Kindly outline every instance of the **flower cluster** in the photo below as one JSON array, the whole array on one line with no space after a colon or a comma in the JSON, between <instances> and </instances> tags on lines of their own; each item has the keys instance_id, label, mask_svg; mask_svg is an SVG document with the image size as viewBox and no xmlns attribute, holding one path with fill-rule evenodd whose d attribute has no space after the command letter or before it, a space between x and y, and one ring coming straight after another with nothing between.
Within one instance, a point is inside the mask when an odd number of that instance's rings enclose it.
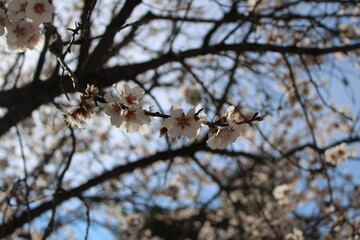
<instances>
[{"instance_id":1,"label":"flower cluster","mask_svg":"<svg viewBox=\"0 0 360 240\"><path fill-rule=\"evenodd\" d=\"M206 122L206 114L202 113L200 117L198 113L202 110L201 105L197 105L199 106L193 107L188 111L186 115L184 114L183 109L177 106L172 106L170 110L170 117L166 119L163 123L164 127L168 129L170 137L173 138L180 138L185 136L191 139L196 138L200 132L201 124L202 123Z\"/></svg>"},{"instance_id":2,"label":"flower cluster","mask_svg":"<svg viewBox=\"0 0 360 240\"><path fill-rule=\"evenodd\" d=\"M104 97L107 103L105 106L106 108L106 114L110 116L111 124L117 127L121 130L125 130L129 133L139 132L141 134L145 134L147 130L147 126L150 124L151 120L149 116L147 116L142 108L141 99L144 95L144 91L139 87L130 88L132 87L127 83L124 82L119 84L115 84L114 87L117 90L118 96L112 96L111 93L106 93Z\"/></svg>"},{"instance_id":3,"label":"flower cluster","mask_svg":"<svg viewBox=\"0 0 360 240\"><path fill-rule=\"evenodd\" d=\"M81 101L74 110L65 113L66 117L66 122L70 125L75 125L81 128L83 127L82 123L87 121L94 112L92 106L92 102L102 102L102 106L105 108L105 112L110 118L111 125L115 126L121 130L125 130L129 133L136 133L145 134L151 122L151 117L158 117L164 119L162 128L160 132L160 137L168 132L170 139L178 139L185 137L191 140L196 138L200 133L201 128L206 125L210 128L209 138L207 142L211 149L225 149L229 143L235 142L240 135L240 131L243 123L250 123L254 121L262 121L264 117L258 116L257 113L253 115L252 119L241 121L235 115L235 107L230 105L223 116L215 118L214 122L207 121L207 115L204 113L201 105L193 106L185 114L183 109L178 106L172 106L170 110L170 115L154 112L146 111L142 109L142 99L144 95L144 90L137 86L131 87L126 81L113 85L117 93L115 97L109 92L105 94L103 98L98 96L99 90L93 86L87 86L86 93L81 96Z\"/></svg>"},{"instance_id":4,"label":"flower cluster","mask_svg":"<svg viewBox=\"0 0 360 240\"><path fill-rule=\"evenodd\" d=\"M39 25L42 23L47 23L52 21L52 15L54 11L54 6L49 3L48 0L12 0L7 4L0 0L0 36L4 34L6 27L7 33L7 43L10 50L15 50L24 51L27 49L35 49L40 41L42 34L41 36Z\"/></svg>"}]
</instances>

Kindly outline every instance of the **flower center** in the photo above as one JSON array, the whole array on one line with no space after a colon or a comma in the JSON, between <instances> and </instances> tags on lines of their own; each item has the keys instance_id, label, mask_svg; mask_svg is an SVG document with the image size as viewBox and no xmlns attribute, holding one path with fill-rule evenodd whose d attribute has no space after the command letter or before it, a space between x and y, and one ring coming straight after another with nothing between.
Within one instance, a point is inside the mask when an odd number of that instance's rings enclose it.
<instances>
[{"instance_id":1,"label":"flower center","mask_svg":"<svg viewBox=\"0 0 360 240\"><path fill-rule=\"evenodd\" d=\"M40 3L36 3L34 6L34 10L37 14L41 14L46 11L45 10L44 4Z\"/></svg>"},{"instance_id":2,"label":"flower center","mask_svg":"<svg viewBox=\"0 0 360 240\"><path fill-rule=\"evenodd\" d=\"M26 29L22 28L18 27L20 26L16 26L16 28L12 31L16 36L18 38L24 35L24 30Z\"/></svg>"},{"instance_id":3,"label":"flower center","mask_svg":"<svg viewBox=\"0 0 360 240\"><path fill-rule=\"evenodd\" d=\"M127 110L124 117L129 121L134 121L136 118L136 111Z\"/></svg>"},{"instance_id":4,"label":"flower center","mask_svg":"<svg viewBox=\"0 0 360 240\"><path fill-rule=\"evenodd\" d=\"M345 155L345 151L341 149L338 150L338 155L343 156Z\"/></svg>"},{"instance_id":5,"label":"flower center","mask_svg":"<svg viewBox=\"0 0 360 240\"><path fill-rule=\"evenodd\" d=\"M136 97L131 95L130 93L129 95L125 97L125 99L128 104L132 104L136 101Z\"/></svg>"},{"instance_id":6,"label":"flower center","mask_svg":"<svg viewBox=\"0 0 360 240\"><path fill-rule=\"evenodd\" d=\"M176 118L177 124L181 126L182 129L186 128L185 127L190 125L190 120L186 117L184 113L180 116L181 117Z\"/></svg>"},{"instance_id":7,"label":"flower center","mask_svg":"<svg viewBox=\"0 0 360 240\"><path fill-rule=\"evenodd\" d=\"M119 113L121 110L120 106L119 106L115 103L111 103L111 112L114 113Z\"/></svg>"},{"instance_id":8,"label":"flower center","mask_svg":"<svg viewBox=\"0 0 360 240\"><path fill-rule=\"evenodd\" d=\"M23 12L27 11L26 10L27 3L23 3L25 4L20 4L20 9L17 13Z\"/></svg>"}]
</instances>

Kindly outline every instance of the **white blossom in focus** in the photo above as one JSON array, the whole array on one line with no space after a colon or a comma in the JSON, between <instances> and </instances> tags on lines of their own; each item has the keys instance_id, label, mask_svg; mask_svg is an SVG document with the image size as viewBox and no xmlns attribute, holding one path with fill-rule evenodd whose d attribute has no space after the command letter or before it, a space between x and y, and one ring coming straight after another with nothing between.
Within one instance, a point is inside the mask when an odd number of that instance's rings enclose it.
<instances>
[{"instance_id":1,"label":"white blossom in focus","mask_svg":"<svg viewBox=\"0 0 360 240\"><path fill-rule=\"evenodd\" d=\"M15 23L25 18L26 14L26 9L28 2L27 0L11 0L8 6L8 14L9 20L14 23Z\"/></svg>"},{"instance_id":2,"label":"white blossom in focus","mask_svg":"<svg viewBox=\"0 0 360 240\"><path fill-rule=\"evenodd\" d=\"M33 36L35 27L34 24L25 20L22 20L16 23L11 23L7 25L7 29L8 31L7 36L7 40L8 46L10 50L17 50L22 51L26 50L26 49L28 45L28 40Z\"/></svg>"},{"instance_id":3,"label":"white blossom in focus","mask_svg":"<svg viewBox=\"0 0 360 240\"><path fill-rule=\"evenodd\" d=\"M225 149L229 143L235 142L236 140L240 135L240 130L239 128L235 128L231 126L226 126L228 127L224 127L216 129L210 130L209 137L208 141L207 139L207 144L209 145L211 149ZM212 131L214 130L215 132Z\"/></svg>"},{"instance_id":4,"label":"white blossom in focus","mask_svg":"<svg viewBox=\"0 0 360 240\"><path fill-rule=\"evenodd\" d=\"M140 100L144 95L144 90L141 88L137 86L131 88L129 84L125 82L121 82L123 83L115 84L114 87L118 93L119 94L121 103L126 104L124 105L131 106L138 105L140 104Z\"/></svg>"},{"instance_id":5,"label":"white blossom in focus","mask_svg":"<svg viewBox=\"0 0 360 240\"><path fill-rule=\"evenodd\" d=\"M43 23L47 23L52 21L52 15L54 12L54 6L49 3L48 0L28 0L28 3L26 7L26 17L32 19L34 23L39 23L37 24Z\"/></svg>"},{"instance_id":6,"label":"white blossom in focus","mask_svg":"<svg viewBox=\"0 0 360 240\"><path fill-rule=\"evenodd\" d=\"M111 124L116 126L121 130L125 130L129 133L133 133L138 132L141 134L145 134L147 132L147 128L151 121L150 116L149 118L141 108L140 101L144 94L144 91L139 87L130 88L132 87L127 83L124 82L119 84L114 84L113 86L117 91L119 95L118 97L114 97L109 93L105 94L104 98L107 101L105 113L110 116Z\"/></svg>"},{"instance_id":7,"label":"white blossom in focus","mask_svg":"<svg viewBox=\"0 0 360 240\"><path fill-rule=\"evenodd\" d=\"M238 127L239 125L236 124L235 115L235 107L233 106L229 106L225 112L225 114L226 120L229 125L234 127Z\"/></svg>"},{"instance_id":8,"label":"white blossom in focus","mask_svg":"<svg viewBox=\"0 0 360 240\"><path fill-rule=\"evenodd\" d=\"M133 133L138 132L141 134L145 134L147 132L147 128L151 121L150 117L146 116L144 112L140 107L135 106L133 107L129 107L128 109L124 109L122 115L122 121L119 128L121 130L125 130L129 133Z\"/></svg>"},{"instance_id":9,"label":"white blossom in focus","mask_svg":"<svg viewBox=\"0 0 360 240\"><path fill-rule=\"evenodd\" d=\"M105 106L106 109L105 112L110 118L111 124L117 127L120 127L121 124L123 119L121 112L122 109L119 103L118 104L119 99L114 97L109 93L106 93L104 97L107 102L107 103Z\"/></svg>"},{"instance_id":10,"label":"white blossom in focus","mask_svg":"<svg viewBox=\"0 0 360 240\"><path fill-rule=\"evenodd\" d=\"M188 137L190 139L196 138L200 131L201 123L200 119L195 119L195 115L201 107L199 104L197 107L193 107L188 111L186 115L184 114L183 109L177 106L172 106L170 110L170 117L165 120L163 124L168 130L171 138L180 138L184 136ZM202 119L204 119L204 115L202 115Z\"/></svg>"},{"instance_id":11,"label":"white blossom in focus","mask_svg":"<svg viewBox=\"0 0 360 240\"><path fill-rule=\"evenodd\" d=\"M207 144L209 145L211 149L225 149L229 143L235 142L236 140L240 135L241 125L238 125L235 120L235 107L233 106L229 106L226 111L224 116L228 125L228 126L224 127L216 128L211 129L209 133L209 139L207 140Z\"/></svg>"},{"instance_id":12,"label":"white blossom in focus","mask_svg":"<svg viewBox=\"0 0 360 240\"><path fill-rule=\"evenodd\" d=\"M27 48L31 50L33 50L37 48L42 39L42 34L41 34L39 26L35 24L31 23L30 22L28 27L32 30L32 35L26 39L25 43Z\"/></svg>"}]
</instances>

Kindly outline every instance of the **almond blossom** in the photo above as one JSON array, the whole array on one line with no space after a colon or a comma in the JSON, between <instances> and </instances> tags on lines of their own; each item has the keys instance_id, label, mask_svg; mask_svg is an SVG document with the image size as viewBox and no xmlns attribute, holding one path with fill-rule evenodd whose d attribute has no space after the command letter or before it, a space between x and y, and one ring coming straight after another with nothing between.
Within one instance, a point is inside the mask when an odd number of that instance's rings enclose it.
<instances>
[{"instance_id":1,"label":"almond blossom","mask_svg":"<svg viewBox=\"0 0 360 240\"><path fill-rule=\"evenodd\" d=\"M209 139L207 140L207 144L209 145L211 149L225 149L229 143L235 142L240 135L240 130L236 128L229 126L228 127L218 128L220 129L215 129L213 133L212 129L209 134Z\"/></svg>"},{"instance_id":2,"label":"almond blossom","mask_svg":"<svg viewBox=\"0 0 360 240\"><path fill-rule=\"evenodd\" d=\"M25 18L26 16L26 9L28 2L27 0L11 0L8 6L8 12L9 20L14 23L19 21Z\"/></svg>"},{"instance_id":3,"label":"almond blossom","mask_svg":"<svg viewBox=\"0 0 360 240\"><path fill-rule=\"evenodd\" d=\"M34 31L35 29L39 31L37 27L32 23L25 20L22 20L16 23L11 23L7 25L7 31L8 29L7 37L7 41L9 49L14 50L25 51L28 45L32 46L33 45L28 42L34 35Z\"/></svg>"},{"instance_id":4,"label":"almond blossom","mask_svg":"<svg viewBox=\"0 0 360 240\"><path fill-rule=\"evenodd\" d=\"M32 31L32 35L26 39L25 43L27 48L31 50L37 49L38 46L42 39L42 34L41 34L39 26L32 23L31 22L28 26Z\"/></svg>"},{"instance_id":5,"label":"almond blossom","mask_svg":"<svg viewBox=\"0 0 360 240\"><path fill-rule=\"evenodd\" d=\"M120 127L121 124L123 119L121 115L121 111L122 109L120 104L118 103L119 99L112 96L110 93L106 93L104 97L108 104L105 105L106 111L105 109L105 113L110 117L111 124L117 127Z\"/></svg>"},{"instance_id":6,"label":"almond blossom","mask_svg":"<svg viewBox=\"0 0 360 240\"><path fill-rule=\"evenodd\" d=\"M133 106L129 108L124 110L122 115L122 119L121 123L119 127L120 130L125 130L125 128L128 133L132 133L139 132L140 134L144 134L147 132L147 128L151 121L150 117L146 116L144 112L141 108Z\"/></svg>"},{"instance_id":7,"label":"almond blossom","mask_svg":"<svg viewBox=\"0 0 360 240\"><path fill-rule=\"evenodd\" d=\"M140 134L144 134L147 132L147 128L151 121L150 116L149 118L141 108L140 101L144 94L144 91L139 87L133 87L132 89L128 83L123 82L123 83L112 85L118 92L119 96L114 97L109 93L105 94L104 98L108 102L105 106L106 110L105 113L110 116L111 124L116 126L121 130L125 130L129 133L139 132Z\"/></svg>"},{"instance_id":8,"label":"almond blossom","mask_svg":"<svg viewBox=\"0 0 360 240\"><path fill-rule=\"evenodd\" d=\"M240 136L240 132L241 126L237 124L236 123L234 115L235 106L230 106L226 111L224 116L225 120L228 125L228 126L223 127L219 128L214 128L210 129L209 135L209 139L207 140L207 144L209 145L211 149L225 149L229 143L235 142L238 137Z\"/></svg>"},{"instance_id":9,"label":"almond blossom","mask_svg":"<svg viewBox=\"0 0 360 240\"><path fill-rule=\"evenodd\" d=\"M181 107L176 106L172 106L170 110L170 117L165 120L163 124L168 130L171 138L180 138L185 136L191 139L195 138L199 134L201 126L201 120L196 118L197 109L199 111L201 107L199 104L197 107L193 107L188 111L186 115ZM205 115L202 115L202 119L204 119Z\"/></svg>"},{"instance_id":10,"label":"almond blossom","mask_svg":"<svg viewBox=\"0 0 360 240\"><path fill-rule=\"evenodd\" d=\"M26 8L26 16L31 19L36 23L47 23L52 21L52 15L54 12L54 6L49 3L48 0L29 0L27 5Z\"/></svg>"},{"instance_id":11,"label":"almond blossom","mask_svg":"<svg viewBox=\"0 0 360 240\"><path fill-rule=\"evenodd\" d=\"M129 84L125 82L121 82L123 83L115 84L114 87L118 93L119 94L121 103L122 103L128 106L137 105L141 104L140 103L140 99L144 96L144 90L141 88L137 86L131 88Z\"/></svg>"}]
</instances>

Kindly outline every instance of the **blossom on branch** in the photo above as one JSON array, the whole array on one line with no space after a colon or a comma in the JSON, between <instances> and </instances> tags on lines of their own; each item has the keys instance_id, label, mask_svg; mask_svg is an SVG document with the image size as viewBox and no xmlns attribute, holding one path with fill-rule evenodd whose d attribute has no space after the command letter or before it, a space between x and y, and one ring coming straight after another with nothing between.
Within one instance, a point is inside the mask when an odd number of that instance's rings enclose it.
<instances>
[{"instance_id":1,"label":"blossom on branch","mask_svg":"<svg viewBox=\"0 0 360 240\"><path fill-rule=\"evenodd\" d=\"M9 20L14 23L18 22L26 17L26 9L28 2L28 0L11 0L8 6L8 12Z\"/></svg>"},{"instance_id":2,"label":"blossom on branch","mask_svg":"<svg viewBox=\"0 0 360 240\"><path fill-rule=\"evenodd\" d=\"M77 107L70 112L65 112L65 122L70 126L78 126L79 128L83 128L85 127L81 124L90 120L91 116L94 112L91 105L85 101L82 101Z\"/></svg>"},{"instance_id":3,"label":"blossom on branch","mask_svg":"<svg viewBox=\"0 0 360 240\"><path fill-rule=\"evenodd\" d=\"M211 149L225 149L229 143L235 142L238 137L240 136L240 132L241 126L236 123L235 118L235 107L233 106L229 106L231 107L228 107L225 113L223 118L218 119L216 118L216 122L221 123L225 122L224 123L228 124L228 126L220 127L221 128L213 127L211 128L209 134L209 139L207 140L207 144L209 145Z\"/></svg>"},{"instance_id":4,"label":"blossom on branch","mask_svg":"<svg viewBox=\"0 0 360 240\"><path fill-rule=\"evenodd\" d=\"M186 116L182 108L176 106L172 106L170 110L170 117L165 120L163 124L169 131L170 138L180 138L185 136L191 139L196 138L200 132L201 124L202 120L206 119L206 115L202 114L200 118L196 115L201 108L201 104L196 107L192 107L186 114Z\"/></svg>"},{"instance_id":5,"label":"blossom on branch","mask_svg":"<svg viewBox=\"0 0 360 240\"><path fill-rule=\"evenodd\" d=\"M7 25L7 31L8 29L7 37L7 41L9 49L23 51L27 49L27 48L34 49L37 45L40 39L40 30L38 26L31 22L27 22L26 20L22 20L16 23L11 23Z\"/></svg>"},{"instance_id":6,"label":"blossom on branch","mask_svg":"<svg viewBox=\"0 0 360 240\"><path fill-rule=\"evenodd\" d=\"M26 47L31 50L33 50L37 48L42 38L42 34L41 33L38 25L31 23L30 22L29 27L32 31L32 35L25 41Z\"/></svg>"},{"instance_id":7,"label":"blossom on branch","mask_svg":"<svg viewBox=\"0 0 360 240\"><path fill-rule=\"evenodd\" d=\"M117 127L120 127L121 124L123 119L121 115L121 109L122 111L121 105L117 102L119 102L119 98L113 97L110 93L106 93L104 97L104 98L107 102L107 104L105 106L106 109L105 112L110 118L111 124Z\"/></svg>"},{"instance_id":8,"label":"blossom on branch","mask_svg":"<svg viewBox=\"0 0 360 240\"><path fill-rule=\"evenodd\" d=\"M114 87L118 93L120 98L120 102L128 106L133 106L138 105L140 104L140 100L144 95L144 90L141 88L137 86L131 88L129 84L125 82L121 82L123 83L115 84Z\"/></svg>"},{"instance_id":9,"label":"blossom on branch","mask_svg":"<svg viewBox=\"0 0 360 240\"><path fill-rule=\"evenodd\" d=\"M209 133L209 139L207 140L207 144L209 145L211 149L225 149L229 143L235 142L236 140L240 135L240 125L237 129L231 126L227 126L229 127L215 128L211 129Z\"/></svg>"},{"instance_id":10,"label":"blossom on branch","mask_svg":"<svg viewBox=\"0 0 360 240\"><path fill-rule=\"evenodd\" d=\"M119 96L114 97L109 93L105 94L104 98L108 104L105 105L106 109L105 113L110 117L111 124L116 126L121 130L125 130L129 133L139 132L140 134L144 134L147 132L147 128L151 121L150 117L148 117L142 109L140 101L144 94L144 91L139 87L133 87L132 89L128 83L122 82L124 83L116 84L113 86L118 92Z\"/></svg>"},{"instance_id":11,"label":"blossom on branch","mask_svg":"<svg viewBox=\"0 0 360 240\"><path fill-rule=\"evenodd\" d=\"M32 19L34 23L47 23L52 21L52 15L54 12L54 6L49 3L48 0L29 0L27 5L26 8L26 17Z\"/></svg>"},{"instance_id":12,"label":"blossom on branch","mask_svg":"<svg viewBox=\"0 0 360 240\"><path fill-rule=\"evenodd\" d=\"M139 132L140 134L144 134L147 132L147 128L151 121L150 117L146 116L144 112L141 108L134 106L124 110L122 116L122 121L119 128L121 130L125 130L125 128L128 133L132 133Z\"/></svg>"}]
</instances>

